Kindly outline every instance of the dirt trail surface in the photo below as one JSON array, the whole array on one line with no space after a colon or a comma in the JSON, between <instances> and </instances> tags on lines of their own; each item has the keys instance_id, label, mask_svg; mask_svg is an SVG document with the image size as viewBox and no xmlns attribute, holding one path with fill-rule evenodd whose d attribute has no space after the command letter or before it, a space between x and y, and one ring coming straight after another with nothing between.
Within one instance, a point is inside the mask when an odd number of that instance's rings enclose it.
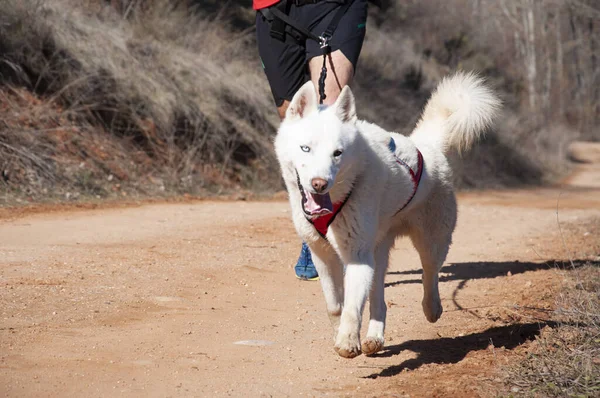
<instances>
[{"instance_id":1,"label":"dirt trail surface","mask_svg":"<svg viewBox=\"0 0 600 398\"><path fill-rule=\"evenodd\" d=\"M286 202L204 202L34 214L0 220L0 393L10 397L65 396L137 396L141 397L218 396L486 396L501 382L497 369L524 347L544 323L564 273L552 267L554 259L562 261L574 256L596 260L600 253L600 169L593 163L561 187L535 190L473 193L459 195L460 213L453 245L441 275L441 295L445 311L439 323L429 325L421 311L420 263L408 240L398 240L387 278L388 323L385 350L374 356L343 360L333 351L330 327L319 283L296 281L291 267L300 249Z\"/></svg>"}]
</instances>

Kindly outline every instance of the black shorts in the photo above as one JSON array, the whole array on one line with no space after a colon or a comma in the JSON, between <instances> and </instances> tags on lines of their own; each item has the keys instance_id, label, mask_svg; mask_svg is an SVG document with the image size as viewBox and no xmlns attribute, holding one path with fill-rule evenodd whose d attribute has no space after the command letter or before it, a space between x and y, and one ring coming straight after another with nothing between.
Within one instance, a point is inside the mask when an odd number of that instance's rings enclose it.
<instances>
[{"instance_id":1,"label":"black shorts","mask_svg":"<svg viewBox=\"0 0 600 398\"><path fill-rule=\"evenodd\" d=\"M322 50L317 42L309 38L304 38L288 26L284 42L270 36L270 24L261 13L257 11L256 20L256 25L258 48L263 67L269 82L276 106L281 106L284 100L291 100L296 91L310 78L308 67L308 62L312 57L322 56ZM330 41L331 51L341 50L344 55L353 65L356 71L358 59L362 46L366 30L367 8L367 0L354 0L352 4L342 17ZM324 32L331 20L343 3L339 1L329 0L323 0L315 3L301 6L291 5L288 16L302 26L318 36Z\"/></svg>"}]
</instances>

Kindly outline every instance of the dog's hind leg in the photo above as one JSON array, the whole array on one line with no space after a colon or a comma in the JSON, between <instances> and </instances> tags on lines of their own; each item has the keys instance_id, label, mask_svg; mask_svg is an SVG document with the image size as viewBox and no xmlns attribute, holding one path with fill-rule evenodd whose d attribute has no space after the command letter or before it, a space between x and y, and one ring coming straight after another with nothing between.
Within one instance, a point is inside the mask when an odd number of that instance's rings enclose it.
<instances>
[{"instance_id":1,"label":"dog's hind leg","mask_svg":"<svg viewBox=\"0 0 600 398\"><path fill-rule=\"evenodd\" d=\"M338 332L343 305L344 293L343 270L343 266L339 257L331 247L326 244L318 244L310 245L311 248L313 261L317 270L324 295L326 303L328 315L334 330L333 338L334 342Z\"/></svg>"},{"instance_id":2,"label":"dog's hind leg","mask_svg":"<svg viewBox=\"0 0 600 398\"><path fill-rule=\"evenodd\" d=\"M385 280L385 276L388 266L390 250L394 242L394 238L388 238L379 244L375 252L375 272L369 298L370 306L370 319L366 338L362 340L361 345L362 350L365 355L373 354L384 348L384 335L387 309L384 296Z\"/></svg>"},{"instance_id":3,"label":"dog's hind leg","mask_svg":"<svg viewBox=\"0 0 600 398\"><path fill-rule=\"evenodd\" d=\"M437 321L442 314L443 310L440 298L438 286L438 274L446 258L451 242L452 232L454 228L454 221L444 223L443 220L438 220L438 224L434 227L424 232L421 228L417 228L410 233L410 237L419 254L423 270L422 282L424 290L424 294L422 302L423 311L427 320L432 323Z\"/></svg>"},{"instance_id":4,"label":"dog's hind leg","mask_svg":"<svg viewBox=\"0 0 600 398\"><path fill-rule=\"evenodd\" d=\"M418 218L413 222L408 234L421 259L423 274L422 280L424 291L422 306L426 319L430 322L436 322L441 316L443 311L438 288L438 274L446 258L452 239L452 234L456 225L457 211L456 199L451 189L441 190L431 196L426 206L419 210Z\"/></svg>"}]
</instances>

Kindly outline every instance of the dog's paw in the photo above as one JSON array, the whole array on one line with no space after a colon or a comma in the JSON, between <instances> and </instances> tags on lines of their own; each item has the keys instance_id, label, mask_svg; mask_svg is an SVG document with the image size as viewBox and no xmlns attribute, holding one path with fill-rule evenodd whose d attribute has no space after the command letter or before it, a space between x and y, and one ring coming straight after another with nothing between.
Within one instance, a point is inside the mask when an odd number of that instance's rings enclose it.
<instances>
[{"instance_id":1,"label":"dog's paw","mask_svg":"<svg viewBox=\"0 0 600 398\"><path fill-rule=\"evenodd\" d=\"M379 337L371 337L367 336L365 340L363 340L361 345L362 351L365 355L371 355L382 350L384 346L384 339Z\"/></svg>"},{"instance_id":2,"label":"dog's paw","mask_svg":"<svg viewBox=\"0 0 600 398\"><path fill-rule=\"evenodd\" d=\"M360 343L358 337L342 336L338 335L336 342L334 346L334 350L342 357L347 358L353 358L361 354L361 350Z\"/></svg>"},{"instance_id":3,"label":"dog's paw","mask_svg":"<svg viewBox=\"0 0 600 398\"><path fill-rule=\"evenodd\" d=\"M426 318L429 322L434 323L440 318L443 312L443 308L440 299L436 298L431 300L423 300L422 305L424 314Z\"/></svg>"},{"instance_id":4,"label":"dog's paw","mask_svg":"<svg viewBox=\"0 0 600 398\"><path fill-rule=\"evenodd\" d=\"M349 359L354 358L361 354L361 350L360 347L356 346L341 347L335 344L334 348L337 353L342 357L347 358Z\"/></svg>"}]
</instances>

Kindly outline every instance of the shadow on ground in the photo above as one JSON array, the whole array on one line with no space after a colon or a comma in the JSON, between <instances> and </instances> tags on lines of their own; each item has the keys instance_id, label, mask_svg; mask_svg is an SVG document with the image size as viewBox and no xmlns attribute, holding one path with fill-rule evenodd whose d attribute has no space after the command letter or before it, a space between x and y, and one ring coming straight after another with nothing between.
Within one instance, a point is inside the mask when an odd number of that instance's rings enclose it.
<instances>
[{"instance_id":1,"label":"shadow on ground","mask_svg":"<svg viewBox=\"0 0 600 398\"><path fill-rule=\"evenodd\" d=\"M397 365L390 366L377 373L370 374L367 378L388 377L396 375L405 370L413 370L427 364L451 364L460 362L469 352L483 350L491 346L512 349L536 337L544 326L554 327L557 323L553 321L540 321L529 323L521 323L491 328L481 332L454 338L439 338L423 340L412 340L393 346L385 347L383 351L372 356L375 357L392 357L404 351L410 351L416 353L418 357L408 359ZM544 270L553 268L565 270L573 269L588 265L600 268L600 261L578 260L568 261L552 261L541 263L513 261L509 262L479 262L455 263L442 267L441 271L440 282L460 280L452 295L452 299L457 309L462 310L470 310L461 306L457 301L457 295L469 280L491 278L506 276L509 272L513 275L530 271ZM403 284L422 283L420 278L385 283L387 288ZM421 275L423 270L407 270L387 273L389 275Z\"/></svg>"},{"instance_id":2,"label":"shadow on ground","mask_svg":"<svg viewBox=\"0 0 600 398\"><path fill-rule=\"evenodd\" d=\"M443 282L457 280L463 281L473 279L480 279L495 278L501 276L506 276L509 272L513 275L531 271L544 270L554 268L567 270L573 268L578 268L584 265L589 264L596 267L600 267L600 261L591 261L578 259L570 261L566 260L558 260L539 263L514 261L504 262L475 262L455 263L448 265L442 267L439 281ZM384 287L391 287L406 284L421 283L421 278L396 281L386 283ZM413 270L389 272L387 275L422 275L422 269L417 270Z\"/></svg>"},{"instance_id":3,"label":"shadow on ground","mask_svg":"<svg viewBox=\"0 0 600 398\"><path fill-rule=\"evenodd\" d=\"M423 340L411 340L397 345L385 347L383 352L372 355L372 357L392 357L404 351L411 351L417 354L416 358L408 359L397 365L390 366L377 373L373 373L365 378L373 378L394 376L405 370L413 370L427 364L453 364L463 360L469 352L487 349L491 346L512 349L526 342L535 338L543 327L548 326L554 327L557 322L549 321L544 322L524 323L491 328L481 332L454 338L439 338Z\"/></svg>"}]
</instances>

